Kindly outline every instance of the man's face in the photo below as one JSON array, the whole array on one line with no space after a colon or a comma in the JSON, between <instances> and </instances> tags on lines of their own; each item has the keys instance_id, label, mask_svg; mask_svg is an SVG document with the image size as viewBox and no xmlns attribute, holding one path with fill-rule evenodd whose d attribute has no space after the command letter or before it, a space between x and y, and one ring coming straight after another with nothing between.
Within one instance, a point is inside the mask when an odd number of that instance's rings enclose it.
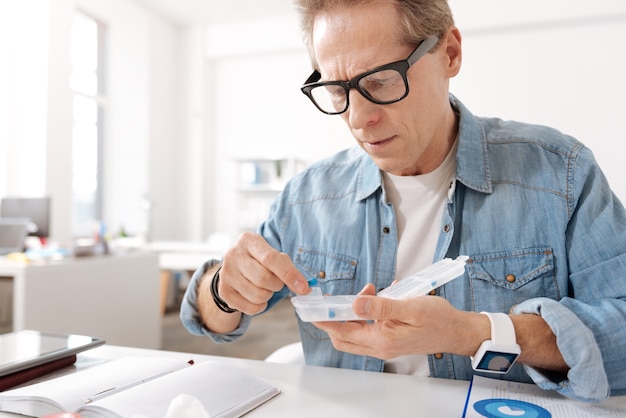
<instances>
[{"instance_id":1,"label":"man's face","mask_svg":"<svg viewBox=\"0 0 626 418\"><path fill-rule=\"evenodd\" d=\"M458 67L451 69L451 59L448 55L447 38L458 41L458 62L460 66L460 40L449 34L435 53L424 56L408 69L409 93L405 99L393 104L379 105L369 101L353 88L350 92L348 110L341 115L346 122L358 144L367 152L380 169L396 175L416 175L432 171L442 162L456 137L455 117L448 100L448 80L458 72ZM313 46L321 75L321 81L348 80L366 71L385 64L405 59L417 46L400 42L396 35L400 20L396 10L389 2L377 2L356 8L343 8L324 13L317 17L313 34Z\"/></svg>"}]
</instances>

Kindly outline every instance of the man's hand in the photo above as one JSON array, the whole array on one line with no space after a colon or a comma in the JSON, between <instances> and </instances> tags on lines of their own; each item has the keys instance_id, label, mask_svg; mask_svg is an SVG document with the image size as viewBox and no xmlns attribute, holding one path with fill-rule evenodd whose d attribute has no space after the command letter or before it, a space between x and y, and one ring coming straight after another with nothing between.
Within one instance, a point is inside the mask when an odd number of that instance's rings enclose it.
<instances>
[{"instance_id":1,"label":"man's hand","mask_svg":"<svg viewBox=\"0 0 626 418\"><path fill-rule=\"evenodd\" d=\"M336 350L380 358L385 360L408 354L424 354L442 352L456 353L462 355L473 355L482 341L490 338L488 318L480 314L460 311L451 306L445 299L434 296L420 296L403 300L395 300L374 296L375 292L373 285L368 284L353 303L353 311L364 319L373 320L373 324L363 321L335 322L318 322L314 325L328 333Z\"/></svg>"},{"instance_id":2,"label":"man's hand","mask_svg":"<svg viewBox=\"0 0 626 418\"><path fill-rule=\"evenodd\" d=\"M225 254L221 268L218 292L220 296L230 307L250 315L254 315L265 310L267 303L274 293L286 286L292 291L298 294L305 294L310 292L309 286L306 280L293 264L289 256L274 249L260 235L253 233L243 233L232 248Z\"/></svg>"}]
</instances>

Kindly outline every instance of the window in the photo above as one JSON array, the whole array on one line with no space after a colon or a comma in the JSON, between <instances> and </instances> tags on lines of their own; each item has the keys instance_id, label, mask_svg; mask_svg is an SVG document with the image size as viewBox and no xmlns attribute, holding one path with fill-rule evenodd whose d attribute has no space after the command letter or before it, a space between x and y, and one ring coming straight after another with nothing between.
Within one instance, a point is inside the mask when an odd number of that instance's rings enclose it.
<instances>
[{"instance_id":1,"label":"window","mask_svg":"<svg viewBox=\"0 0 626 418\"><path fill-rule=\"evenodd\" d=\"M102 155L103 143L103 121L106 110L104 74L104 46L105 28L100 22L80 12L76 12L71 29L70 41L71 69L70 86L73 92L72 173L72 190L73 198L72 231L75 236L82 236L91 234L97 221L102 219L103 189L102 185L103 173Z\"/></svg>"}]
</instances>

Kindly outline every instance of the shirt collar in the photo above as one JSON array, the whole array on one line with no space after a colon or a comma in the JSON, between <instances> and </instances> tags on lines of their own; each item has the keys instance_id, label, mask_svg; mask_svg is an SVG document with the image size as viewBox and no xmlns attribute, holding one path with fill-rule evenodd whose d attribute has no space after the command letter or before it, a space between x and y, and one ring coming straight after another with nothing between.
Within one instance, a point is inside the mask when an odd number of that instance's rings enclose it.
<instances>
[{"instance_id":1,"label":"shirt collar","mask_svg":"<svg viewBox=\"0 0 626 418\"><path fill-rule=\"evenodd\" d=\"M459 114L459 124L458 145L456 161L456 179L468 187L481 192L492 193L492 184L490 176L486 134L478 118L473 115L456 97L450 94L450 102ZM382 176L378 167L361 148L355 147L356 152L363 154L357 169L359 182L357 189L356 201L367 198L382 187Z\"/></svg>"},{"instance_id":2,"label":"shirt collar","mask_svg":"<svg viewBox=\"0 0 626 418\"><path fill-rule=\"evenodd\" d=\"M382 188L382 176L379 168L367 154L359 146L355 149L363 155L357 168L358 176L358 181L356 199L358 201L365 199L372 195L373 193Z\"/></svg>"},{"instance_id":3,"label":"shirt collar","mask_svg":"<svg viewBox=\"0 0 626 418\"><path fill-rule=\"evenodd\" d=\"M450 94L450 102L460 115L459 126L456 174L457 180L461 182L466 186L481 192L488 193L492 192L487 144L487 137L480 120L476 117L454 96Z\"/></svg>"}]
</instances>

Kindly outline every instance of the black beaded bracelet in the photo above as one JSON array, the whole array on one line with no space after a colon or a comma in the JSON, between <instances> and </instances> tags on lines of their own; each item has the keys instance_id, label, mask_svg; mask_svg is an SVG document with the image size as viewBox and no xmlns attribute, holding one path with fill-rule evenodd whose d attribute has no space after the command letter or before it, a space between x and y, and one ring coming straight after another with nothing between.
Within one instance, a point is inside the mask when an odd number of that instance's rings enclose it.
<instances>
[{"instance_id":1,"label":"black beaded bracelet","mask_svg":"<svg viewBox=\"0 0 626 418\"><path fill-rule=\"evenodd\" d=\"M227 303L222 299L220 297L218 293L218 285L220 276L219 275L221 267L217 269L217 270L212 279L210 290L211 294L216 305L222 312L228 313L232 313L237 312L237 310L229 307Z\"/></svg>"}]
</instances>

